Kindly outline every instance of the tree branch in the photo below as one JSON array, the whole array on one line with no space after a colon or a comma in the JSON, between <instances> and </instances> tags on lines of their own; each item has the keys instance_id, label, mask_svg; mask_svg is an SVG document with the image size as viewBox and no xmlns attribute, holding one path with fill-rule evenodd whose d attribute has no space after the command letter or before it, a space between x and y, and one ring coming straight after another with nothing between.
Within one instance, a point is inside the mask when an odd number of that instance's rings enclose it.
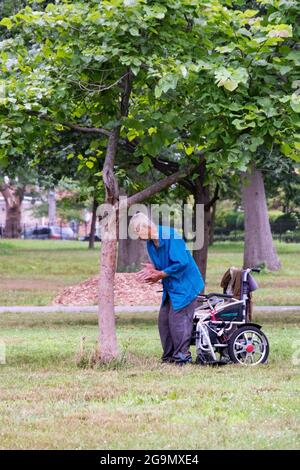
<instances>
[{"instance_id":1,"label":"tree branch","mask_svg":"<svg viewBox=\"0 0 300 470\"><path fill-rule=\"evenodd\" d=\"M178 171L179 165L177 162L173 162L159 158L150 157L154 168L164 174L168 176L176 171ZM184 187L190 192L194 192L195 188L194 183L185 177L180 180L180 184Z\"/></svg>"},{"instance_id":2,"label":"tree branch","mask_svg":"<svg viewBox=\"0 0 300 470\"><path fill-rule=\"evenodd\" d=\"M108 143L106 153L103 169L103 178L106 194L106 202L113 204L116 203L119 196L119 191L118 182L114 170L115 159L117 152L120 134L120 125L118 125L109 135ZM120 118L127 116L129 108L129 101L132 88L132 80L133 76L129 68L127 72L122 78L121 85L123 89L120 102Z\"/></svg>"},{"instance_id":3,"label":"tree branch","mask_svg":"<svg viewBox=\"0 0 300 470\"><path fill-rule=\"evenodd\" d=\"M128 115L130 94L131 96L132 85L133 75L130 69L128 68L127 72L123 75L119 81L121 85L123 88L123 92L121 96L120 111L120 117L127 117Z\"/></svg>"},{"instance_id":4,"label":"tree branch","mask_svg":"<svg viewBox=\"0 0 300 470\"><path fill-rule=\"evenodd\" d=\"M158 181L150 186L139 192L131 196L127 200L127 208L133 205L141 202L175 183L189 174L194 168L190 167L191 168L186 168L178 171Z\"/></svg>"},{"instance_id":5,"label":"tree branch","mask_svg":"<svg viewBox=\"0 0 300 470\"><path fill-rule=\"evenodd\" d=\"M121 77L113 83L109 85L100 85L96 83L91 83L87 82L87 85L80 81L73 80L69 80L69 82L74 83L79 86L80 89L83 90L93 93L94 92L99 92L106 91L114 87L123 81L123 80L129 72L131 71L127 72Z\"/></svg>"},{"instance_id":6,"label":"tree branch","mask_svg":"<svg viewBox=\"0 0 300 470\"><path fill-rule=\"evenodd\" d=\"M87 127L83 127L79 125L73 124L68 122L64 122L61 124L65 127L67 127L77 132L88 133L95 133L104 135L108 137L112 134L112 131L107 130L103 128Z\"/></svg>"},{"instance_id":7,"label":"tree branch","mask_svg":"<svg viewBox=\"0 0 300 470\"><path fill-rule=\"evenodd\" d=\"M105 188L106 196L106 202L111 204L115 204L119 194L118 185L114 172L114 163L118 145L119 133L119 128L117 128L109 136L105 159L103 167L103 175L102 175Z\"/></svg>"},{"instance_id":8,"label":"tree branch","mask_svg":"<svg viewBox=\"0 0 300 470\"><path fill-rule=\"evenodd\" d=\"M104 135L108 137L110 136L112 131L110 131L104 128L90 127L86 127L75 124L68 122L57 123L56 121L49 116L42 114L37 111L28 110L25 112L29 115L34 116L39 118L56 124L60 124L63 126L73 130L77 132L90 133L95 133Z\"/></svg>"}]
</instances>

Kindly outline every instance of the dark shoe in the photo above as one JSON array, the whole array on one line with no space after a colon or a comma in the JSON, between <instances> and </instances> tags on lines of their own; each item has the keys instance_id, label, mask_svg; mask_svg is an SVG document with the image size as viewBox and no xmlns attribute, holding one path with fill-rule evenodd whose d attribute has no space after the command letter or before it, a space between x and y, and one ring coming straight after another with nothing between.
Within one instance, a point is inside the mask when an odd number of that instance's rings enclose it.
<instances>
[{"instance_id":1,"label":"dark shoe","mask_svg":"<svg viewBox=\"0 0 300 470\"><path fill-rule=\"evenodd\" d=\"M175 360L174 362L176 366L182 366L187 364L191 364L192 362L192 358L191 356L186 359L184 360Z\"/></svg>"},{"instance_id":2,"label":"dark shoe","mask_svg":"<svg viewBox=\"0 0 300 470\"><path fill-rule=\"evenodd\" d=\"M190 353L184 353L180 352L175 356L174 361L176 364L183 363L183 364L187 363L191 363L192 361L192 357Z\"/></svg>"},{"instance_id":3,"label":"dark shoe","mask_svg":"<svg viewBox=\"0 0 300 470\"><path fill-rule=\"evenodd\" d=\"M161 359L161 363L164 364L172 364L176 361L171 357L169 358L167 358Z\"/></svg>"}]
</instances>

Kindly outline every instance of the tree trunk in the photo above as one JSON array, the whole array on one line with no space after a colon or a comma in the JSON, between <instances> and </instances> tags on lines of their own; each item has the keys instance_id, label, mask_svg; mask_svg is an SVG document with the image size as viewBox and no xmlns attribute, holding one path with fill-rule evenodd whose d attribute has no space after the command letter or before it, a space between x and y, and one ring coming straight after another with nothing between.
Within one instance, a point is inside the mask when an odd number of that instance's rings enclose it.
<instances>
[{"instance_id":1,"label":"tree trunk","mask_svg":"<svg viewBox=\"0 0 300 470\"><path fill-rule=\"evenodd\" d=\"M204 226L197 229L204 230L203 245L201 249L193 249L193 257L195 261L201 272L204 282L206 277L208 254L209 239L210 235L211 215L210 209L204 209ZM207 197L207 193L209 193L209 189L206 187L204 191L199 195L195 196L195 200L199 204L203 204L203 199Z\"/></svg>"},{"instance_id":2,"label":"tree trunk","mask_svg":"<svg viewBox=\"0 0 300 470\"><path fill-rule=\"evenodd\" d=\"M7 183L0 186L0 190L5 200L6 208L6 218L5 227L3 233L4 238L19 238L22 230L21 227L21 208L25 190L25 187L14 187Z\"/></svg>"},{"instance_id":3,"label":"tree trunk","mask_svg":"<svg viewBox=\"0 0 300 470\"><path fill-rule=\"evenodd\" d=\"M116 264L117 240L102 240L101 258L100 265L99 296L99 330L100 352L100 358L102 362L108 362L118 357L118 350L115 324L114 303L114 283Z\"/></svg>"},{"instance_id":4,"label":"tree trunk","mask_svg":"<svg viewBox=\"0 0 300 470\"><path fill-rule=\"evenodd\" d=\"M50 226L52 226L56 224L56 204L55 189L53 188L48 190L48 222Z\"/></svg>"},{"instance_id":5,"label":"tree trunk","mask_svg":"<svg viewBox=\"0 0 300 470\"><path fill-rule=\"evenodd\" d=\"M98 205L97 200L95 195L93 199L92 216L91 225L89 237L89 249L94 249L95 239L96 222L97 218L97 211Z\"/></svg>"},{"instance_id":6,"label":"tree trunk","mask_svg":"<svg viewBox=\"0 0 300 470\"><path fill-rule=\"evenodd\" d=\"M102 237L100 263L99 294L99 331L100 353L100 360L103 362L108 362L118 357L118 349L115 325L114 302L114 280L116 268L117 240L111 238L111 233L112 227L108 220L102 227L101 233ZM103 179L106 192L106 198L105 202L112 205L116 204L118 197L118 187L116 178L114 174L114 163L117 150L119 134L119 129L115 129L111 134L109 138L103 170Z\"/></svg>"},{"instance_id":7,"label":"tree trunk","mask_svg":"<svg viewBox=\"0 0 300 470\"><path fill-rule=\"evenodd\" d=\"M118 349L115 325L114 300L114 282L116 267L117 243L117 233L118 227L116 227L116 232L111 238L111 225L109 220L102 229L101 236L100 276L99 281L99 327L100 359L104 362L108 362L118 357ZM114 172L115 159L117 154L121 125L119 124L109 134L108 142L102 175L105 191L105 203L115 206L118 203L119 195L118 181ZM124 117L128 116L129 104L130 94L131 96L133 74L128 67L127 72L120 83L120 85L123 89L120 98L120 109L118 117L119 121Z\"/></svg>"},{"instance_id":8,"label":"tree trunk","mask_svg":"<svg viewBox=\"0 0 300 470\"><path fill-rule=\"evenodd\" d=\"M243 175L242 186L242 194L245 216L245 232L244 255L244 268L257 266L264 263L269 270L275 271L280 268L280 262L273 243L268 214L263 177L262 173L253 166L252 170Z\"/></svg>"},{"instance_id":9,"label":"tree trunk","mask_svg":"<svg viewBox=\"0 0 300 470\"><path fill-rule=\"evenodd\" d=\"M195 206L196 209L196 204L204 204L204 226L198 227L197 226L197 230L203 230L203 245L201 249L193 249L193 256L196 263L200 270L205 282L206 276L208 254L208 250L210 230L211 220L211 213L209 203L210 201L209 186L204 186L205 170L206 172L205 161L203 157L199 166L199 176L195 180L195 188L194 192Z\"/></svg>"}]
</instances>

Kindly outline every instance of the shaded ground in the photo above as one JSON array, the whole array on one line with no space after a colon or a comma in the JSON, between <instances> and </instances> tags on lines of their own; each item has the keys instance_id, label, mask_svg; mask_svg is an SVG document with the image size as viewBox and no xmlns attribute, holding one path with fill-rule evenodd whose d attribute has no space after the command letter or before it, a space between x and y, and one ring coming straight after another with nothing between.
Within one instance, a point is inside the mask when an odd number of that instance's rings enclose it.
<instances>
[{"instance_id":1,"label":"shaded ground","mask_svg":"<svg viewBox=\"0 0 300 470\"><path fill-rule=\"evenodd\" d=\"M180 449L300 449L300 357L297 353L300 339L299 316L290 314L280 315L259 315L255 319L263 324L271 346L269 365L250 368L232 365L221 368L203 368L194 365L181 368L160 365L159 358L161 353L156 324L156 316L151 314L120 316L117 323L118 337L122 352L120 361L108 367L88 368L88 362L94 349L97 336L97 315L36 314L9 314L0 316L0 340L6 344L7 365L0 365L0 449ZM80 351L83 336L85 340L82 354Z\"/></svg>"}]
</instances>

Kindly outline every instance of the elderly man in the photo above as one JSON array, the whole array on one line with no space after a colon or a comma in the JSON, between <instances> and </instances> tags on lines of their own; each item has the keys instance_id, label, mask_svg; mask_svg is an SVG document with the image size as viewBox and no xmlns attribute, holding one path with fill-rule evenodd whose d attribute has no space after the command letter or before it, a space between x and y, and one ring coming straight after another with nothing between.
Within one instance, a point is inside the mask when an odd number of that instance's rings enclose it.
<instances>
[{"instance_id":1,"label":"elderly man","mask_svg":"<svg viewBox=\"0 0 300 470\"><path fill-rule=\"evenodd\" d=\"M182 365L191 362L190 344L193 326L193 317L196 304L196 297L202 291L204 284L201 274L184 241L173 228L156 225L142 213L136 213L131 220L131 226L136 234L140 239L147 240L147 248L152 263L144 263L144 269L138 273L140 280L144 282L153 283L162 280L163 288L162 302L159 313L158 323L160 336L163 349L162 362Z\"/></svg>"}]
</instances>

